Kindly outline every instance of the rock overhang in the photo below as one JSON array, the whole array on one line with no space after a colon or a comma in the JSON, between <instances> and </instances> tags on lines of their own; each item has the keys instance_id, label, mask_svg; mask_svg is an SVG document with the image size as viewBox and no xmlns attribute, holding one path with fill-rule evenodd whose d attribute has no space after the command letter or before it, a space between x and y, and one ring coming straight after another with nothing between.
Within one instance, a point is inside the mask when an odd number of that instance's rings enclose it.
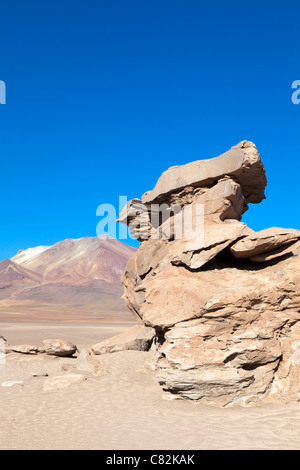
<instances>
[{"instance_id":1,"label":"rock overhang","mask_svg":"<svg viewBox=\"0 0 300 470\"><path fill-rule=\"evenodd\" d=\"M221 406L237 404L254 404L260 401L298 400L300 395L300 373L292 358L298 353L293 346L300 333L300 231L273 227L257 233L240 221L249 203L258 203L265 198L264 192L267 182L264 166L253 142L243 141L216 158L173 167L162 174L153 190L144 194L142 200L136 199L129 202L120 215L119 221L128 224L132 234L141 241L140 247L128 263L123 276L124 299L129 309L148 326L155 329L157 337L157 377L164 390L181 397ZM196 231L193 238L176 238L171 229L168 237L160 236L168 233L167 226L170 221L175 225L185 208L203 205L201 230L203 237ZM168 220L160 220L157 228L152 226L151 208L162 205L169 209L176 203L181 211L176 215L169 210Z\"/></svg>"},{"instance_id":2,"label":"rock overhang","mask_svg":"<svg viewBox=\"0 0 300 470\"><path fill-rule=\"evenodd\" d=\"M159 203L164 200L167 196L173 192L177 192L187 186L197 187L214 185L217 181L225 176L230 176L240 184L247 203L260 203L265 197L264 191L267 183L266 173L259 154L254 143L244 140L226 152L214 158L203 160L199 160L183 165L174 166L165 171L160 177L152 191L147 191L142 197L142 204L150 204Z\"/></svg>"}]
</instances>

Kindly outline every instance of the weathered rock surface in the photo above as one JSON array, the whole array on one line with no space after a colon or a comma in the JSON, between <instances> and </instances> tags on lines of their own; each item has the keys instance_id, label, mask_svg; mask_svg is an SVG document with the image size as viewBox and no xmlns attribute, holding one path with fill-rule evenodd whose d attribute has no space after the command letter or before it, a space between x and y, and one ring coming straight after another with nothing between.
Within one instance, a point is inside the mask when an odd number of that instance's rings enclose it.
<instances>
[{"instance_id":1,"label":"weathered rock surface","mask_svg":"<svg viewBox=\"0 0 300 470\"><path fill-rule=\"evenodd\" d=\"M11 351L24 354L32 354L36 355L36 354L45 352L45 350L41 347L34 345L24 344L22 345L10 346L10 351Z\"/></svg>"},{"instance_id":2,"label":"weathered rock surface","mask_svg":"<svg viewBox=\"0 0 300 470\"><path fill-rule=\"evenodd\" d=\"M64 357L65 356L72 356L77 350L77 349L76 345L61 339L45 339L43 341L45 352L46 354Z\"/></svg>"},{"instance_id":3,"label":"weathered rock surface","mask_svg":"<svg viewBox=\"0 0 300 470\"><path fill-rule=\"evenodd\" d=\"M153 339L155 335L155 330L151 328L141 325L137 325L120 334L103 341L92 346L91 351L94 354L98 355L122 351L127 350L131 350L146 351L150 349Z\"/></svg>"},{"instance_id":4,"label":"weathered rock surface","mask_svg":"<svg viewBox=\"0 0 300 470\"><path fill-rule=\"evenodd\" d=\"M299 241L295 243L290 243L287 245L280 246L279 248L275 249L253 256L250 257L251 260L257 262L261 262L270 261L277 258L285 256L299 256L300 254L300 241Z\"/></svg>"},{"instance_id":5,"label":"weathered rock surface","mask_svg":"<svg viewBox=\"0 0 300 470\"><path fill-rule=\"evenodd\" d=\"M128 307L145 325L154 329L156 335L154 343L157 353L156 371L158 380L163 389L177 396L220 406L239 404L252 404L263 401L300 401L300 231L272 227L257 233L239 221L250 203L258 203L263 199L266 182L265 171L254 143L244 141L219 157L170 168L160 177L153 191L144 194L141 200L130 201L118 220L133 226L132 232L142 243L127 265L123 276L124 298ZM186 229L179 235L178 227L189 218L185 214L193 214ZM165 211L162 216L156 216L163 205Z\"/></svg>"},{"instance_id":6,"label":"weathered rock surface","mask_svg":"<svg viewBox=\"0 0 300 470\"><path fill-rule=\"evenodd\" d=\"M65 357L71 356L77 352L77 346L69 342L62 339L45 339L43 342L43 346L34 345L26 344L13 346L9 346L6 348L6 352L14 352L22 354L28 354L35 355L41 353L41 354L45 353L48 355L63 356L67 356Z\"/></svg>"},{"instance_id":7,"label":"weathered rock surface","mask_svg":"<svg viewBox=\"0 0 300 470\"><path fill-rule=\"evenodd\" d=\"M104 373L106 372L103 367L102 365L93 354L92 350L90 349L82 349L76 360L76 369L80 371L85 371L89 372L93 375L96 376L100 376Z\"/></svg>"},{"instance_id":8,"label":"weathered rock surface","mask_svg":"<svg viewBox=\"0 0 300 470\"><path fill-rule=\"evenodd\" d=\"M53 377L49 377L44 383L43 390L46 391L68 387L74 384L78 384L83 382L86 378L84 375L80 374L70 374L66 375Z\"/></svg>"},{"instance_id":9,"label":"weathered rock surface","mask_svg":"<svg viewBox=\"0 0 300 470\"><path fill-rule=\"evenodd\" d=\"M273 227L268 229L267 229L247 235L232 245L230 249L233 255L238 258L243 258L252 257L259 254L267 252L274 249L297 241L300 237L300 231L296 230L287 230Z\"/></svg>"},{"instance_id":10,"label":"weathered rock surface","mask_svg":"<svg viewBox=\"0 0 300 470\"><path fill-rule=\"evenodd\" d=\"M184 265L193 269L198 269L216 256L220 252L230 245L236 239L243 235L246 225L239 222L231 223L226 223L227 221L222 224L205 224L203 227L203 237L194 237L189 240L174 244L172 249L169 252L170 259L173 264Z\"/></svg>"},{"instance_id":11,"label":"weathered rock surface","mask_svg":"<svg viewBox=\"0 0 300 470\"><path fill-rule=\"evenodd\" d=\"M247 202L257 203L264 199L264 190L267 182L264 168L261 161L260 156L253 142L243 141L220 156L210 159L196 161L185 165L177 166L170 168L162 174L153 190L144 194L141 201L145 204L159 202L165 199L167 195L177 190L190 186L198 187L212 184L227 175L231 176L238 180L241 186Z\"/></svg>"}]
</instances>

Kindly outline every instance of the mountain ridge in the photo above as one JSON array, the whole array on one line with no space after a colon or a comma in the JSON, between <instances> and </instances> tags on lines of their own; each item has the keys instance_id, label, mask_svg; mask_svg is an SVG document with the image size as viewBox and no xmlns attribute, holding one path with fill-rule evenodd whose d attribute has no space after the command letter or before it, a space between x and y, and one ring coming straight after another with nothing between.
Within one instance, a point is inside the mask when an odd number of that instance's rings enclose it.
<instances>
[{"instance_id":1,"label":"mountain ridge","mask_svg":"<svg viewBox=\"0 0 300 470\"><path fill-rule=\"evenodd\" d=\"M71 284L81 284L90 281L101 280L109 283L114 282L118 282L123 272L125 265L129 259L136 250L133 248L115 239L110 238L88 237L84 237L77 239L73 239L69 238L62 241L58 242L51 246L42 246L33 248L17 253L11 260L19 265L42 275L44 281Z\"/></svg>"},{"instance_id":2,"label":"mountain ridge","mask_svg":"<svg viewBox=\"0 0 300 470\"><path fill-rule=\"evenodd\" d=\"M42 318L45 312L49 315L64 319L67 311L67 318L73 317L85 319L87 315L97 319L97 315L121 313L128 316L128 312L121 297L123 293L121 277L129 258L133 255L136 249L110 237L84 237L76 239L69 238L48 246L43 245L25 250L19 250L17 254L10 259L0 261L0 319L9 316L32 317L38 315Z\"/></svg>"}]
</instances>

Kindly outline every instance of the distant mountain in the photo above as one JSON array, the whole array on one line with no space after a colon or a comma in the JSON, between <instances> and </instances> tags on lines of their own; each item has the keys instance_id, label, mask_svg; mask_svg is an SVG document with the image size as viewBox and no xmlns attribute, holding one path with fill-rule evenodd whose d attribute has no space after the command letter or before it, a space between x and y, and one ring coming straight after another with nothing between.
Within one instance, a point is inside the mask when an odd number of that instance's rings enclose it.
<instances>
[{"instance_id":1,"label":"distant mountain","mask_svg":"<svg viewBox=\"0 0 300 470\"><path fill-rule=\"evenodd\" d=\"M20 283L25 284L31 284L40 283L42 280L42 276L39 274L29 270L8 259L4 259L6 260L0 261L0 289L8 288Z\"/></svg>"},{"instance_id":2,"label":"distant mountain","mask_svg":"<svg viewBox=\"0 0 300 470\"><path fill-rule=\"evenodd\" d=\"M128 261L135 251L134 248L114 239L106 237L86 237L78 239L67 239L50 246L41 246L20 251L10 260L0 261L0 319L13 314L34 319L39 316L45 319L55 317L63 319L80 319L95 318L99 315L111 315L119 312L128 313L124 303L121 299L123 291L121 283L121 276Z\"/></svg>"},{"instance_id":3,"label":"distant mountain","mask_svg":"<svg viewBox=\"0 0 300 470\"><path fill-rule=\"evenodd\" d=\"M117 284L118 288L120 285L120 280L126 264L135 251L135 249L112 238L85 237L78 239L67 239L48 247L43 246L19 252L19 253L10 260L19 265L42 275L44 282L59 283L74 285L94 285L95 281L98 286L100 281L105 285Z\"/></svg>"}]
</instances>

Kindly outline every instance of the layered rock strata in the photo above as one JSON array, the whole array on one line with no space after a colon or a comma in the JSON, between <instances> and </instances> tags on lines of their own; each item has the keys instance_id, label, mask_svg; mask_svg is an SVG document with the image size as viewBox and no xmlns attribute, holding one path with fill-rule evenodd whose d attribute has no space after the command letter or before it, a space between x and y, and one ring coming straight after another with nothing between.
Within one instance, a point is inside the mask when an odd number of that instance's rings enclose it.
<instances>
[{"instance_id":1,"label":"layered rock strata","mask_svg":"<svg viewBox=\"0 0 300 470\"><path fill-rule=\"evenodd\" d=\"M249 204L263 201L267 180L260 156L253 142L244 141L218 157L208 160L202 160L171 168L162 174L153 190L146 193L139 199L131 200L120 214L119 222L128 224L132 234L142 243L129 262L123 276L124 298L128 308L147 326L155 330L155 346L157 350L156 375L163 389L178 397L196 400L215 405L251 404L263 401L298 401L300 395L300 231L274 227L257 233L240 221Z\"/></svg>"}]
</instances>

